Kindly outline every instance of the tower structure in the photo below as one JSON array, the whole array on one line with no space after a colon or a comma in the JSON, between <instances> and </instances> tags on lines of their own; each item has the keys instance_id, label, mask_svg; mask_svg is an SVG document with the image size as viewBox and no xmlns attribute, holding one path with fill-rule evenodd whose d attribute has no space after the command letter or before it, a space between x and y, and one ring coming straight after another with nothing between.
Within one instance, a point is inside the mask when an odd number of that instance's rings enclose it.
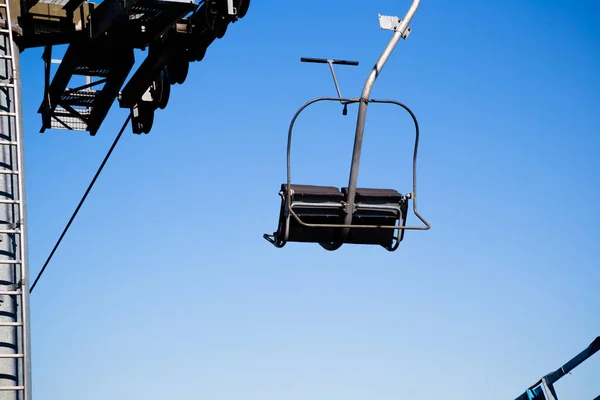
<instances>
[{"instance_id":1,"label":"tower structure","mask_svg":"<svg viewBox=\"0 0 600 400\"><path fill-rule=\"evenodd\" d=\"M32 399L29 310L29 281L28 277L22 104L21 106L20 52L33 47L43 47L46 67L44 96L39 111L42 117L42 132L48 129L63 129L87 131L94 137L116 99L121 107L131 109L133 133L147 133L151 130L155 109L166 107L171 85L184 83L190 62L203 60L207 49L216 39L224 36L228 26L246 14L251 0L199 0L200 4L190 0L102 0L98 3L81 0L0 0L0 400L28 400ZM53 77L51 71L52 47L56 45L68 45L65 55ZM125 86L125 81L134 65L134 49L148 49L147 58Z\"/></svg>"}]
</instances>

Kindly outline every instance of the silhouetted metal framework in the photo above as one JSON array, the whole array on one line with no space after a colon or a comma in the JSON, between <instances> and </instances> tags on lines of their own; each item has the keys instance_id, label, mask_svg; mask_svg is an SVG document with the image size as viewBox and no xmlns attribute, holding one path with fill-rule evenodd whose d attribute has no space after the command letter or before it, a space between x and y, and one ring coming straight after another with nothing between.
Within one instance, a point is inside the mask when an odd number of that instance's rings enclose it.
<instances>
[{"instance_id":1,"label":"silhouetted metal framework","mask_svg":"<svg viewBox=\"0 0 600 400\"><path fill-rule=\"evenodd\" d=\"M185 81L190 62L202 60L208 48L215 39L223 37L229 25L245 15L251 0L202 0L198 3L187 0L105 0L98 4L81 0L23 0L21 4L21 14L18 20L21 30L19 46L23 49L33 47L45 47L43 58L45 63L45 88L43 101L38 111L42 117L41 133L50 128L88 131L92 135L96 134L115 100L119 98L119 105L132 111L132 126L134 133L148 133L151 129L155 110L166 106L170 92L169 85ZM68 44L68 48L53 77L51 71L53 45ZM148 49L147 58L124 88L125 81L135 63L134 49Z\"/></svg>"},{"instance_id":2,"label":"silhouetted metal framework","mask_svg":"<svg viewBox=\"0 0 600 400\"><path fill-rule=\"evenodd\" d=\"M520 395L516 400L558 400L557 394L554 388L554 384L560 379L571 372L575 368L599 351L600 351L600 336L598 336L588 347L558 369L546 375ZM600 399L600 395L596 399Z\"/></svg>"},{"instance_id":3,"label":"silhouetted metal framework","mask_svg":"<svg viewBox=\"0 0 600 400\"><path fill-rule=\"evenodd\" d=\"M208 46L217 38L223 37L229 24L246 15L250 0L201 0L199 4L189 0L106 0L98 4L80 0L0 0L0 399L5 400L32 400L29 307L29 272L27 256L27 227L22 114L21 101L20 52L33 47L45 47L43 58L46 63L44 97L39 111L42 115L42 132L49 128L86 130L95 135L115 100L119 98L124 84L134 65L134 50L148 48L148 58L126 87L124 107L129 108L133 132L150 132L155 108L163 108L167 105L170 83L183 83L187 74L188 62L202 60ZM52 48L57 45L67 45L67 49L55 74L51 77ZM97 177L115 145L115 141L91 185Z\"/></svg>"}]
</instances>

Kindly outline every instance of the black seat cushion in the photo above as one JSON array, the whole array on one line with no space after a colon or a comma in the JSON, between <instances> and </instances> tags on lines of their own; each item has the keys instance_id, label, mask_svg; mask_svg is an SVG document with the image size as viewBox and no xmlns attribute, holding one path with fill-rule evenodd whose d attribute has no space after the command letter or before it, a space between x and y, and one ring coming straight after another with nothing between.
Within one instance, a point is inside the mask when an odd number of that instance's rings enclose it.
<instances>
[{"instance_id":1,"label":"black seat cushion","mask_svg":"<svg viewBox=\"0 0 600 400\"><path fill-rule=\"evenodd\" d=\"M340 189L330 186L298 185L294 184L290 186L294 193L292 201L295 213L301 218L304 223L311 224L342 225L345 217L343 202L347 195L347 188ZM352 219L352 225L394 226L404 213L389 207L390 205L404 208L406 203L404 197L394 189L380 189L358 188L355 202L360 203ZM278 234L283 237L285 233L285 220L289 221L289 235L286 240L293 242L331 243L339 240L342 229L334 227L310 227L302 225L293 217L288 217L284 210L285 195L287 191L287 184L281 184L283 195ZM351 228L346 243L382 245L387 247L393 244L396 231L392 229L372 228Z\"/></svg>"},{"instance_id":2,"label":"black seat cushion","mask_svg":"<svg viewBox=\"0 0 600 400\"><path fill-rule=\"evenodd\" d=\"M363 201L367 202L375 200L395 202L396 203L401 201L405 197L394 189L385 189L363 188L356 188L356 201ZM345 198L348 193L348 188L343 186L342 191Z\"/></svg>"},{"instance_id":3,"label":"black seat cushion","mask_svg":"<svg viewBox=\"0 0 600 400\"><path fill-rule=\"evenodd\" d=\"M343 196L337 187L329 186L321 186L307 185L291 184L291 188L294 192L295 195L321 195L339 197L341 198ZM285 192L287 191L287 184L282 184L281 190Z\"/></svg>"}]
</instances>

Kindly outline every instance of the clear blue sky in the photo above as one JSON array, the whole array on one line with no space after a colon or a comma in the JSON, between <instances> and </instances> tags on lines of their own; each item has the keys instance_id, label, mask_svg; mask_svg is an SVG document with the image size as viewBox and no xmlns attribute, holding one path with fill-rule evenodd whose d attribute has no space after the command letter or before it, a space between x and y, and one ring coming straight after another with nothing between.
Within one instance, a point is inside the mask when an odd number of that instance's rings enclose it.
<instances>
[{"instance_id":1,"label":"clear blue sky","mask_svg":"<svg viewBox=\"0 0 600 400\"><path fill-rule=\"evenodd\" d=\"M271 400L513 399L542 376L569 360L600 334L599 248L600 224L600 73L600 4L596 1L422 0L409 40L401 42L374 89L373 97L399 99L414 108L422 126L419 209L432 225L431 231L410 233L395 254L376 247L345 246L332 254L315 245L290 244L280 251L263 240L261 234L275 230L279 208L278 188L285 179L285 144L288 121L299 106L313 97L336 94L326 66L300 64L300 56L356 59L362 63L356 68L337 68L344 95L357 96L367 75L391 34L378 28L377 14L404 15L409 0L268 2L255 0L245 19L231 26L225 37L213 44L203 62L192 65L185 85L174 87L168 107L157 113L152 133L141 136L126 133L31 299L34 395L45 400L157 400L165 398ZM43 72L40 50L28 50L22 55L31 274L36 275L127 114L115 105L96 138L80 132L49 131L39 135ZM297 183L346 185L355 116L342 117L339 106L323 107L308 112L299 124L294 150L294 179ZM363 186L390 187L409 193L412 127L407 116L384 107L370 110L359 184ZM590 399L600 394L600 354L556 386L563 399Z\"/></svg>"}]
</instances>

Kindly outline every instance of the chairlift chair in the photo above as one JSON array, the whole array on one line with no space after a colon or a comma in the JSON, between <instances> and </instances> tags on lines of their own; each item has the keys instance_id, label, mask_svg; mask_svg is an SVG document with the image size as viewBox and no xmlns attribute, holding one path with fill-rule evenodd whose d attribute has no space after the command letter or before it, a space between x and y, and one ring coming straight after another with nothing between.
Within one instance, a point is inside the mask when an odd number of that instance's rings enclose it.
<instances>
[{"instance_id":1,"label":"chairlift chair","mask_svg":"<svg viewBox=\"0 0 600 400\"><path fill-rule=\"evenodd\" d=\"M390 251L395 251L403 239L405 230L428 230L431 225L417 212L417 188L416 169L419 138L419 127L415 114L404 104L394 100L377 100L369 98L374 83L391 53L401 38L407 39L410 29L408 25L419 5L419 0L414 0L403 21L395 17L379 16L381 28L395 31L394 35L368 77L360 98L343 98L335 74L334 65L344 65L357 66L359 62L353 61L310 58L301 58L301 62L321 63L329 65L337 92L339 97L320 97L309 101L296 112L289 126L287 148L287 182L281 185L279 193L281 201L277 231L271 234L265 234L264 238L277 247L282 248L288 242L318 243L325 249L331 251L337 250L344 244L379 245ZM359 108L349 182L347 187L303 185L291 183L291 144L294 125L301 113L308 107L319 102L340 102L343 106L343 114L347 115L347 106L359 103ZM396 105L407 111L412 118L415 126L415 138L413 158L413 185L412 192L404 195L394 189L364 188L357 187L358 173L367 108L370 103L389 104ZM406 226L409 203L412 199L413 212L423 224L422 226Z\"/></svg>"}]
</instances>

